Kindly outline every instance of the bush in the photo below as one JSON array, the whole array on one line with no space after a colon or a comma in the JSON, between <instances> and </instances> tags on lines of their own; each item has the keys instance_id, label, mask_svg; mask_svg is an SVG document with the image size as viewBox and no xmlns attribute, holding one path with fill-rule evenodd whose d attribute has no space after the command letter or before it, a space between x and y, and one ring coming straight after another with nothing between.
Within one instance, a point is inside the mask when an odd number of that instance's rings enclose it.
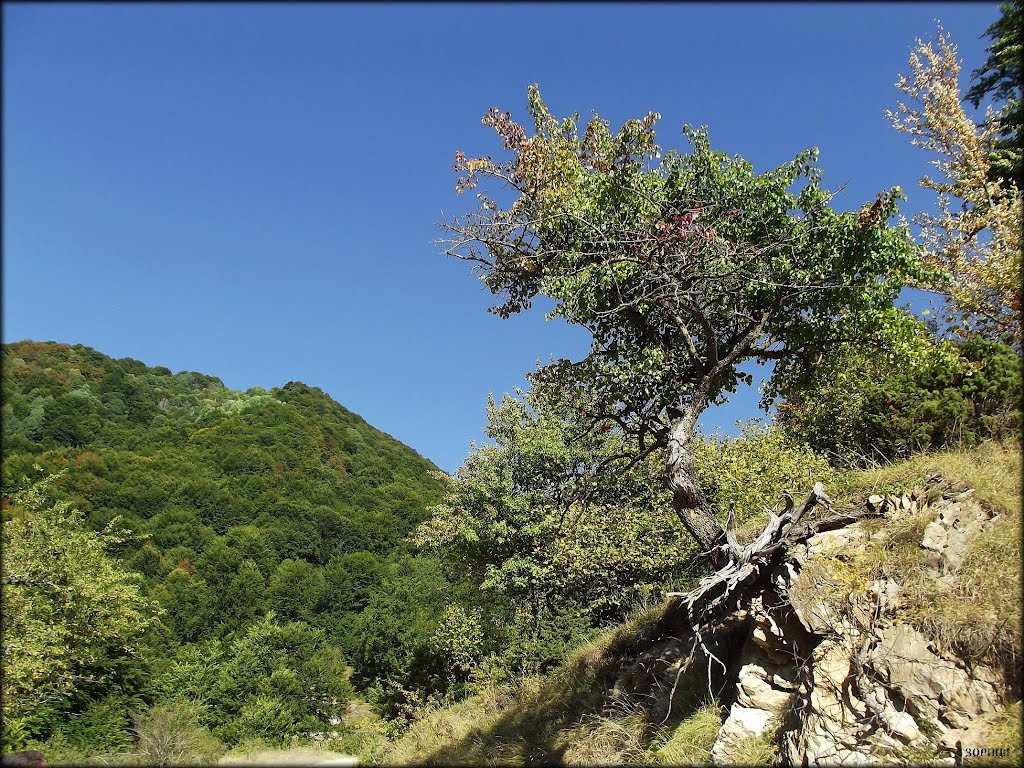
<instances>
[{"instance_id":1,"label":"bush","mask_svg":"<svg viewBox=\"0 0 1024 768\"><path fill-rule=\"evenodd\" d=\"M270 612L231 640L213 640L179 648L174 659L154 683L154 692L165 701L186 699L203 703L202 720L219 737L232 746L250 737L277 741L309 731L325 730L327 723L338 715L353 693L348 677L349 671L339 649L329 642L325 632L302 622L279 624Z\"/></svg>"},{"instance_id":2,"label":"bush","mask_svg":"<svg viewBox=\"0 0 1024 768\"><path fill-rule=\"evenodd\" d=\"M129 716L124 706L110 696L90 703L82 713L69 717L66 723L58 728L58 733L70 747L84 753L111 752L125 752L133 745L129 729Z\"/></svg>"},{"instance_id":3,"label":"bush","mask_svg":"<svg viewBox=\"0 0 1024 768\"><path fill-rule=\"evenodd\" d=\"M868 353L854 350L836 358L812 384L786 394L786 401L779 405L779 421L788 435L830 456L837 464L862 465L870 460L891 460L909 457L916 453L950 447L970 447L990 438L1006 437L1020 432L1021 361L1010 346L981 339L969 339L954 347L933 345L919 363L892 370Z\"/></svg>"},{"instance_id":4,"label":"bush","mask_svg":"<svg viewBox=\"0 0 1024 768\"><path fill-rule=\"evenodd\" d=\"M778 503L783 490L790 490L798 500L819 480L827 486L836 479L836 473L825 456L789 438L780 428L762 425L760 418L741 425L741 436L732 438L702 437L694 447L694 467L697 478L718 510L723 513L734 503L738 523L763 521L765 509Z\"/></svg>"},{"instance_id":5,"label":"bush","mask_svg":"<svg viewBox=\"0 0 1024 768\"><path fill-rule=\"evenodd\" d=\"M213 763L224 751L224 747L202 724L202 708L191 702L177 701L156 706L144 713L137 715L133 718L137 740L138 755L145 764L157 766L180 764Z\"/></svg>"},{"instance_id":6,"label":"bush","mask_svg":"<svg viewBox=\"0 0 1024 768\"><path fill-rule=\"evenodd\" d=\"M288 737L299 732L301 716L290 703L278 697L263 695L258 695L248 699L242 706L239 714L219 730L228 742L235 743L250 739L256 739L280 746L285 742Z\"/></svg>"}]
</instances>

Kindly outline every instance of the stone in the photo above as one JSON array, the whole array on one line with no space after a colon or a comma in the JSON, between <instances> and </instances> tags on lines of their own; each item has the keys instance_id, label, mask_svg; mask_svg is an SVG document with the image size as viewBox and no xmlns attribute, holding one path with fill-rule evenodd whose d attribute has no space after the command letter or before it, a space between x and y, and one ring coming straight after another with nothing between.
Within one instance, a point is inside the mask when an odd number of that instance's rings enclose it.
<instances>
[{"instance_id":1,"label":"stone","mask_svg":"<svg viewBox=\"0 0 1024 768\"><path fill-rule=\"evenodd\" d=\"M934 521L929 523L925 528L921 544L922 547L941 553L947 545L948 536L947 529L940 521Z\"/></svg>"},{"instance_id":2,"label":"stone","mask_svg":"<svg viewBox=\"0 0 1024 768\"><path fill-rule=\"evenodd\" d=\"M805 732L802 739L797 744L787 744L788 762L793 765L828 766L846 766L873 765L881 763L878 758L844 744L838 739L836 734ZM853 741L852 733L846 739Z\"/></svg>"},{"instance_id":3,"label":"stone","mask_svg":"<svg viewBox=\"0 0 1024 768\"><path fill-rule=\"evenodd\" d=\"M792 699L792 693L777 689L771 684L769 675L764 668L756 664L751 663L743 666L740 670L737 680L737 703L745 707L762 710L772 713L781 713L783 709L789 705Z\"/></svg>"},{"instance_id":4,"label":"stone","mask_svg":"<svg viewBox=\"0 0 1024 768\"><path fill-rule=\"evenodd\" d=\"M928 563L947 572L958 570L962 564L972 538L978 534L991 519L990 515L972 498L970 493L965 492L957 497L956 501L944 504L939 510L939 516L926 526L921 543L922 547L939 555L941 559L928 558Z\"/></svg>"},{"instance_id":5,"label":"stone","mask_svg":"<svg viewBox=\"0 0 1024 768\"><path fill-rule=\"evenodd\" d=\"M999 698L994 685L981 677L994 677L992 672L985 672L972 678L964 669L932 652L926 638L909 625L901 624L886 628L870 657L872 667L887 686L905 700L908 711L915 715L919 721L927 722L941 732L945 730L945 724L958 728L966 727L974 717L980 714L995 711L999 705Z\"/></svg>"},{"instance_id":6,"label":"stone","mask_svg":"<svg viewBox=\"0 0 1024 768\"><path fill-rule=\"evenodd\" d=\"M943 748L955 753L957 742L960 742L963 749L978 749L991 746L990 720L993 713L972 720L965 728L950 729L942 736L938 744Z\"/></svg>"},{"instance_id":7,"label":"stone","mask_svg":"<svg viewBox=\"0 0 1024 768\"><path fill-rule=\"evenodd\" d=\"M763 733L772 717L772 713L761 709L745 707L737 703L732 705L728 716L721 728L711 751L712 762L716 764L731 764L736 761L729 757L735 753L737 745L749 738L759 736Z\"/></svg>"},{"instance_id":8,"label":"stone","mask_svg":"<svg viewBox=\"0 0 1024 768\"><path fill-rule=\"evenodd\" d=\"M730 711L729 719L732 719L736 726L746 732L747 735L758 736L763 732L771 716L771 713L759 708L752 708L734 704Z\"/></svg>"},{"instance_id":9,"label":"stone","mask_svg":"<svg viewBox=\"0 0 1024 768\"><path fill-rule=\"evenodd\" d=\"M880 714L880 718L887 731L908 744L919 743L923 738L923 734L912 716L904 711L897 711L890 702L886 701Z\"/></svg>"},{"instance_id":10,"label":"stone","mask_svg":"<svg viewBox=\"0 0 1024 768\"><path fill-rule=\"evenodd\" d=\"M900 605L900 599L901 589L898 583L892 579L884 579L871 582L870 591L877 596L886 611L893 611L898 609Z\"/></svg>"},{"instance_id":11,"label":"stone","mask_svg":"<svg viewBox=\"0 0 1024 768\"><path fill-rule=\"evenodd\" d=\"M5 766L20 766L24 768L46 768L47 765L44 753L36 750L27 750L29 751L10 752L6 754L0 755L0 765Z\"/></svg>"},{"instance_id":12,"label":"stone","mask_svg":"<svg viewBox=\"0 0 1024 768\"><path fill-rule=\"evenodd\" d=\"M732 705L712 750L712 762L729 764L738 744L782 723L787 730L780 735L781 762L796 765L851 765L890 764L905 759L910 748L950 754L958 741L968 745L984 731L979 724L1000 707L1001 676L993 669L967 665L916 629L899 610L906 599L900 575L872 580L867 591L855 590L851 599L837 560L857 564L857 553L870 544L883 546L896 527L874 526L875 534L858 524L819 533L788 551L789 557L767 574L748 604L742 631L720 656L728 661L734 684ZM932 577L946 590L958 589L958 570L972 538L987 525L990 516L968 492L954 496L945 484L898 495L869 497L868 506L895 519L927 509L933 516L924 529L921 544L925 561L934 567ZM671 687L674 677L659 652L654 659L661 686ZM952 763L953 758L940 758L932 764Z\"/></svg>"}]
</instances>

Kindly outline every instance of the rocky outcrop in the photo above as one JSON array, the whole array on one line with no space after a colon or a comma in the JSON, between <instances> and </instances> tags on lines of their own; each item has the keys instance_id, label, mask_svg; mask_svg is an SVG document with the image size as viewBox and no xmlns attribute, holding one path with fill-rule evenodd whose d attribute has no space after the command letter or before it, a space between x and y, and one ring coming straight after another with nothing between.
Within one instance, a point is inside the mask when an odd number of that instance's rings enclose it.
<instances>
[{"instance_id":1,"label":"rocky outcrop","mask_svg":"<svg viewBox=\"0 0 1024 768\"><path fill-rule=\"evenodd\" d=\"M968 492L951 489L936 477L925 488L900 496L870 496L868 509L887 518L884 525L861 523L816 533L771 565L744 602L715 627L695 635L677 610L673 632L661 626L661 640L623 671L613 691L615 695L641 695L653 701L658 717L670 717L675 696L711 695L728 707L711 755L714 763L729 764L742 741L768 735L776 745L784 763L795 765L850 765L918 762L927 754L935 763L952 765L957 750L980 744L985 720L1002 709L999 674L984 666L970 666L930 640L906 620L899 578L876 577L857 560L897 529L924 532L919 541L934 579L952 590L970 540L995 517Z\"/></svg>"},{"instance_id":2,"label":"rocky outcrop","mask_svg":"<svg viewBox=\"0 0 1024 768\"><path fill-rule=\"evenodd\" d=\"M856 584L836 584L822 573L830 570L826 563L850 562L874 540L888 536L885 529L871 533L861 524L813 537L795 558L801 570L790 589L814 596L809 600L793 600L791 604L802 624L822 641L813 649L800 692L805 703L795 727L785 735L784 748L789 763L844 764L891 763L910 752L945 754L950 763L957 739L942 738L954 730L964 732L989 713L1001 710L998 674L980 665L968 671L961 660L932 643L901 616L900 584L892 578L875 580L859 591ZM882 508L889 523L920 515L930 518L919 545L933 555L928 560L934 571L932 578L951 587L970 540L994 517L975 501L971 492L953 493L935 477L927 489L896 497L871 497L867 503Z\"/></svg>"}]
</instances>

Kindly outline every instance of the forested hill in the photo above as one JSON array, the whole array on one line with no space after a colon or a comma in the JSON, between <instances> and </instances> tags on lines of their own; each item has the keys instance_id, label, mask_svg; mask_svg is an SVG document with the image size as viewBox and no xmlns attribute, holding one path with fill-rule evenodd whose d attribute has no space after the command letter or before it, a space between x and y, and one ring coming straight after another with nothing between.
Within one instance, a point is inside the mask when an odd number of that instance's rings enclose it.
<instances>
[{"instance_id":1,"label":"forested hill","mask_svg":"<svg viewBox=\"0 0 1024 768\"><path fill-rule=\"evenodd\" d=\"M205 702L201 721L225 743L322 729L338 715L352 692L391 674L408 677L412 666L405 659L426 646L450 593L436 560L412 553L405 539L442 497L443 481L432 463L319 391L298 381L270 390L233 391L213 376L151 367L129 358L115 360L86 346L23 341L2 346L3 419L4 605L8 635L22 638L5 684L5 749L47 738L79 755L98 748L120 749L134 714L184 699ZM383 670L381 647L402 657ZM112 740L97 743L97 727Z\"/></svg>"},{"instance_id":2,"label":"forested hill","mask_svg":"<svg viewBox=\"0 0 1024 768\"><path fill-rule=\"evenodd\" d=\"M424 517L426 506L439 498L440 483L428 474L438 468L411 449L373 427L317 389L295 381L271 390L232 391L214 376L147 366L130 358L116 360L85 346L23 341L3 347L3 412L4 488L12 488L38 464L51 473L67 466L73 501L96 528L117 514L129 529L152 533L157 543L178 545L173 532L193 522L203 535L222 535L238 525L254 524L274 535L280 554L325 563L338 549L387 553Z\"/></svg>"}]
</instances>

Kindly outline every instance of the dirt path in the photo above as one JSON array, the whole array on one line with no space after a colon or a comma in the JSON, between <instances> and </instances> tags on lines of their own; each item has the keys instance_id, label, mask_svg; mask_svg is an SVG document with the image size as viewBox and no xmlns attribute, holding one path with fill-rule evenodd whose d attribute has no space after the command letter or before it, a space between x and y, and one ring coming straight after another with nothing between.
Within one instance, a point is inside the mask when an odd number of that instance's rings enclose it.
<instances>
[{"instance_id":1,"label":"dirt path","mask_svg":"<svg viewBox=\"0 0 1024 768\"><path fill-rule=\"evenodd\" d=\"M251 753L243 756L225 756L218 761L218 765L261 766L354 766L358 764L357 757L327 750L321 750L309 748L297 748L285 750L271 750Z\"/></svg>"}]
</instances>

